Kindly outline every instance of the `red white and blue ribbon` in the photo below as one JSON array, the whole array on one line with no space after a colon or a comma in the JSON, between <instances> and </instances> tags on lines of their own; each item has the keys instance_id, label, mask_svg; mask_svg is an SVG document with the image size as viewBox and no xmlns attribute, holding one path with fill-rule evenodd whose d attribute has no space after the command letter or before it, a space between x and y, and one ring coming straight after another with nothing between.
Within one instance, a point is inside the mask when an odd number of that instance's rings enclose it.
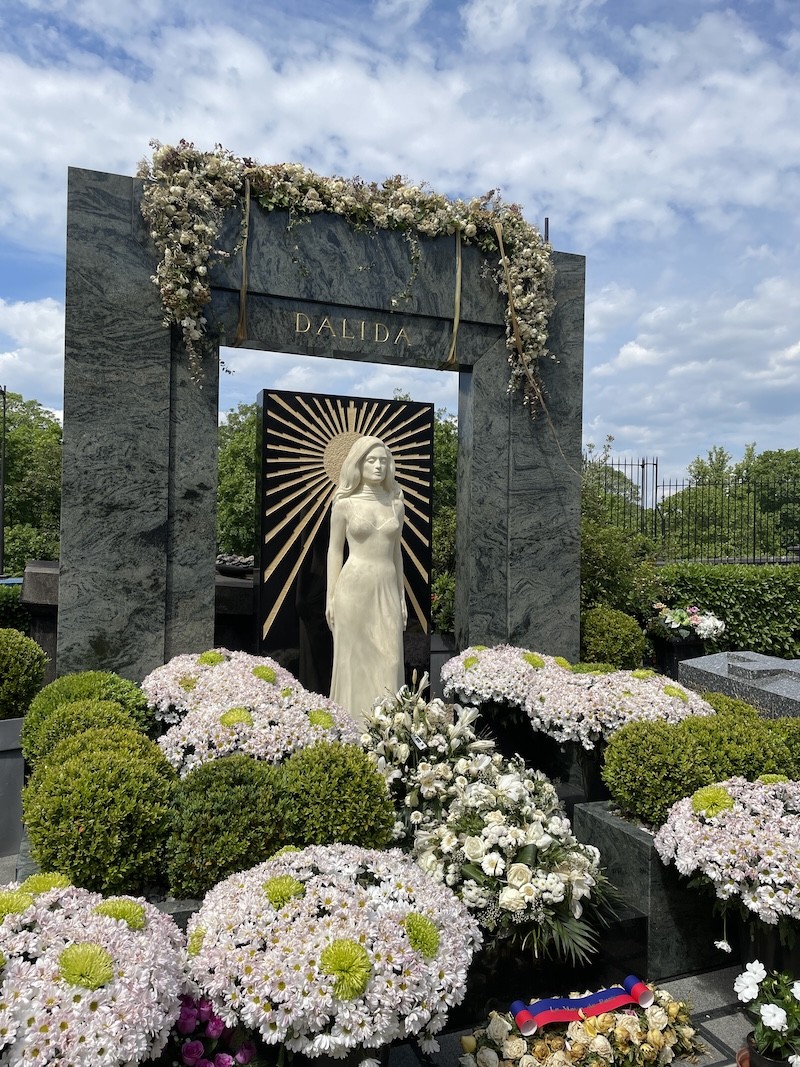
<instances>
[{"instance_id":1,"label":"red white and blue ribbon","mask_svg":"<svg viewBox=\"0 0 800 1067\"><path fill-rule=\"evenodd\" d=\"M527 1004L521 1000L513 1002L510 1010L521 1033L527 1037L535 1033L537 1029L550 1023L575 1021L613 1011L630 1004L637 1004L645 1009L653 1004L654 998L652 990L634 975L628 975L621 986L613 986L583 997L573 998L554 998L541 1000Z\"/></svg>"}]
</instances>

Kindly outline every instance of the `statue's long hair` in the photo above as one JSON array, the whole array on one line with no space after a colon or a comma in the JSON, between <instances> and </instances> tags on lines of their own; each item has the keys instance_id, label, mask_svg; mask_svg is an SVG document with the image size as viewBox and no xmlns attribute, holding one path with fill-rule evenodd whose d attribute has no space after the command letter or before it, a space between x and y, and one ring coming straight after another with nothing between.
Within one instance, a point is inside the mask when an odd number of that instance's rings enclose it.
<instances>
[{"instance_id":1,"label":"statue's long hair","mask_svg":"<svg viewBox=\"0 0 800 1067\"><path fill-rule=\"evenodd\" d=\"M394 458L391 451L380 438L372 436L362 436L351 447L342 465L338 488L334 500L351 496L358 490L362 483L362 463L367 454L378 445L385 449L388 458L387 471L382 485L390 494L392 498L402 500L403 496L402 490L396 480L396 467Z\"/></svg>"}]
</instances>

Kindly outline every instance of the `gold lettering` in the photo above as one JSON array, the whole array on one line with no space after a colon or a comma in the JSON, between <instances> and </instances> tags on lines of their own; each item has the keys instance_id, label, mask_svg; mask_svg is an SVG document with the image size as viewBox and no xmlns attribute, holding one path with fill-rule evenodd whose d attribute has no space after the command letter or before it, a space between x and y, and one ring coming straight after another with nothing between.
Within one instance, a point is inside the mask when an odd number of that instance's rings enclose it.
<instances>
[{"instance_id":1,"label":"gold lettering","mask_svg":"<svg viewBox=\"0 0 800 1067\"><path fill-rule=\"evenodd\" d=\"M311 325L311 320L306 314L298 312L296 316L295 333L302 333L309 332Z\"/></svg>"},{"instance_id":2,"label":"gold lettering","mask_svg":"<svg viewBox=\"0 0 800 1067\"><path fill-rule=\"evenodd\" d=\"M361 319L360 324L360 340L364 341L365 337L366 321Z\"/></svg>"},{"instance_id":3,"label":"gold lettering","mask_svg":"<svg viewBox=\"0 0 800 1067\"><path fill-rule=\"evenodd\" d=\"M406 343L406 344L410 345L410 341L403 327L398 332L393 344L397 345L402 338Z\"/></svg>"},{"instance_id":4,"label":"gold lettering","mask_svg":"<svg viewBox=\"0 0 800 1067\"><path fill-rule=\"evenodd\" d=\"M342 333L341 335L343 339L355 339L353 332L347 333L347 319L343 317L342 322Z\"/></svg>"},{"instance_id":5,"label":"gold lettering","mask_svg":"<svg viewBox=\"0 0 800 1067\"><path fill-rule=\"evenodd\" d=\"M335 331L333 327L330 322L329 318L326 315L316 332L316 336L319 336L324 329L326 329L335 336Z\"/></svg>"},{"instance_id":6,"label":"gold lettering","mask_svg":"<svg viewBox=\"0 0 800 1067\"><path fill-rule=\"evenodd\" d=\"M376 342L383 343L387 341L389 337L389 332L388 327L384 324L377 321L374 325L374 339ZM383 335L382 337L379 331L382 331Z\"/></svg>"}]
</instances>

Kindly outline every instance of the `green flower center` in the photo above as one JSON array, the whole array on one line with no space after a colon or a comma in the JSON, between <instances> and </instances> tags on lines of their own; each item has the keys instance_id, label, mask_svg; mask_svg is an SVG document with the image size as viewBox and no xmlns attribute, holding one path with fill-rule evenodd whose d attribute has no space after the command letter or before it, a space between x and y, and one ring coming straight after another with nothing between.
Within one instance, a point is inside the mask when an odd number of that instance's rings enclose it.
<instances>
[{"instance_id":1,"label":"green flower center","mask_svg":"<svg viewBox=\"0 0 800 1067\"><path fill-rule=\"evenodd\" d=\"M20 914L33 904L34 900L34 895L20 889L12 890L0 891L0 923L4 920L7 915L14 914Z\"/></svg>"},{"instance_id":2,"label":"green flower center","mask_svg":"<svg viewBox=\"0 0 800 1067\"><path fill-rule=\"evenodd\" d=\"M223 654L215 650L209 650L202 653L198 656L198 664L205 666L214 666L225 662L226 658Z\"/></svg>"},{"instance_id":3,"label":"green flower center","mask_svg":"<svg viewBox=\"0 0 800 1067\"><path fill-rule=\"evenodd\" d=\"M253 667L252 674L261 680L274 684L277 679L277 675L274 669L266 665Z\"/></svg>"},{"instance_id":4,"label":"green flower center","mask_svg":"<svg viewBox=\"0 0 800 1067\"><path fill-rule=\"evenodd\" d=\"M328 711L324 709L314 709L308 712L308 717L310 725L319 727L326 730L334 726L334 720L332 714Z\"/></svg>"},{"instance_id":5,"label":"green flower center","mask_svg":"<svg viewBox=\"0 0 800 1067\"><path fill-rule=\"evenodd\" d=\"M759 776L757 780L758 781L764 784L775 784L791 780L786 775L775 773L766 773Z\"/></svg>"},{"instance_id":6,"label":"green flower center","mask_svg":"<svg viewBox=\"0 0 800 1067\"><path fill-rule=\"evenodd\" d=\"M55 873L38 873L28 877L21 885L20 889L25 892L36 896L56 888L61 889L71 886L70 880L66 876Z\"/></svg>"},{"instance_id":7,"label":"green flower center","mask_svg":"<svg viewBox=\"0 0 800 1067\"><path fill-rule=\"evenodd\" d=\"M686 703L688 703L689 698L685 691L676 686L670 685L664 685L664 691L668 696L676 698Z\"/></svg>"},{"instance_id":8,"label":"green flower center","mask_svg":"<svg viewBox=\"0 0 800 1067\"><path fill-rule=\"evenodd\" d=\"M305 896L305 887L303 883L289 874L274 876L262 885L268 899L277 911L294 898L299 898Z\"/></svg>"},{"instance_id":9,"label":"green flower center","mask_svg":"<svg viewBox=\"0 0 800 1067\"><path fill-rule=\"evenodd\" d=\"M556 664L566 670L572 671L572 665L568 659L559 656L554 658Z\"/></svg>"},{"instance_id":10,"label":"green flower center","mask_svg":"<svg viewBox=\"0 0 800 1067\"><path fill-rule=\"evenodd\" d=\"M242 707L235 707L228 710L221 715L219 719L220 724L226 727L232 727L238 724L243 724L249 727L253 725L253 717L249 709Z\"/></svg>"},{"instance_id":11,"label":"green flower center","mask_svg":"<svg viewBox=\"0 0 800 1067\"><path fill-rule=\"evenodd\" d=\"M185 675L180 678L178 682L179 687L187 692L191 692L196 688L198 681L197 677L190 675Z\"/></svg>"},{"instance_id":12,"label":"green flower center","mask_svg":"<svg viewBox=\"0 0 800 1067\"><path fill-rule=\"evenodd\" d=\"M282 688L280 692L281 697L286 698L290 697L292 694L292 687L287 686Z\"/></svg>"},{"instance_id":13,"label":"green flower center","mask_svg":"<svg viewBox=\"0 0 800 1067\"><path fill-rule=\"evenodd\" d=\"M471 670L479 661L478 656L467 656L464 661L464 667L465 671Z\"/></svg>"},{"instance_id":14,"label":"green flower center","mask_svg":"<svg viewBox=\"0 0 800 1067\"><path fill-rule=\"evenodd\" d=\"M522 657L526 663L535 669L542 669L545 665L545 661L542 656L532 652L523 652Z\"/></svg>"},{"instance_id":15,"label":"green flower center","mask_svg":"<svg viewBox=\"0 0 800 1067\"><path fill-rule=\"evenodd\" d=\"M59 960L59 970L62 977L69 985L78 986L91 990L95 990L105 985L114 978L113 958L106 949L94 942L86 942L69 946L60 953Z\"/></svg>"},{"instance_id":16,"label":"green flower center","mask_svg":"<svg viewBox=\"0 0 800 1067\"><path fill-rule=\"evenodd\" d=\"M733 808L734 804L733 798L724 786L716 784L702 787L694 792L691 799L692 809L695 813L711 818L726 810Z\"/></svg>"},{"instance_id":17,"label":"green flower center","mask_svg":"<svg viewBox=\"0 0 800 1067\"><path fill-rule=\"evenodd\" d=\"M206 932L203 928L197 926L189 935L187 941L187 952L190 957L195 957L201 951Z\"/></svg>"},{"instance_id":18,"label":"green flower center","mask_svg":"<svg viewBox=\"0 0 800 1067\"><path fill-rule=\"evenodd\" d=\"M365 947L350 939L337 939L328 945L321 954L320 961L321 970L334 978L334 996L341 1000L351 1000L362 994L366 989L371 973L371 962Z\"/></svg>"},{"instance_id":19,"label":"green flower center","mask_svg":"<svg viewBox=\"0 0 800 1067\"><path fill-rule=\"evenodd\" d=\"M427 959L435 957L438 951L440 940L439 932L433 921L426 916L411 912L404 920L404 924L411 947Z\"/></svg>"},{"instance_id":20,"label":"green flower center","mask_svg":"<svg viewBox=\"0 0 800 1067\"><path fill-rule=\"evenodd\" d=\"M646 680L654 677L656 672L652 669L640 668L641 669L636 669L631 672L632 677L638 680Z\"/></svg>"},{"instance_id":21,"label":"green flower center","mask_svg":"<svg viewBox=\"0 0 800 1067\"><path fill-rule=\"evenodd\" d=\"M94 913L125 922L131 930L143 930L146 924L146 913L143 905L130 899L120 898L110 898L97 905L94 909Z\"/></svg>"}]
</instances>

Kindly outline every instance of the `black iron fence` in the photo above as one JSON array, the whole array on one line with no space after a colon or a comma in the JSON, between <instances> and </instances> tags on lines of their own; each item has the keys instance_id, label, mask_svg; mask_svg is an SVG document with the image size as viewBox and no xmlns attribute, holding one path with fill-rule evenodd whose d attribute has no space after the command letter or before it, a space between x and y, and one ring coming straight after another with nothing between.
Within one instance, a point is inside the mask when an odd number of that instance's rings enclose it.
<instances>
[{"instance_id":1,"label":"black iron fence","mask_svg":"<svg viewBox=\"0 0 800 1067\"><path fill-rule=\"evenodd\" d=\"M692 479L658 481L658 459L600 459L589 456L584 461L584 484L593 495L605 521L653 540L659 558L665 561L752 563L800 563L800 478L754 479L731 477L709 480Z\"/></svg>"}]
</instances>

